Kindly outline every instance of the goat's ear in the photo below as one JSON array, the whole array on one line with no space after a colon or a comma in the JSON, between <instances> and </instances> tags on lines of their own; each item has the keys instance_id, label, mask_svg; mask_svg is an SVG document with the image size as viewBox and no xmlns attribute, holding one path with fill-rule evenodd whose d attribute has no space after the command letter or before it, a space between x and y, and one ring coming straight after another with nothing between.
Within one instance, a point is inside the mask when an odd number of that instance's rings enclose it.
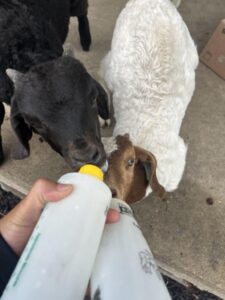
<instances>
[{"instance_id":1,"label":"goat's ear","mask_svg":"<svg viewBox=\"0 0 225 300\"><path fill-rule=\"evenodd\" d=\"M96 86L98 91L97 100L98 113L101 118L105 120L109 120L110 119L109 104L109 97L108 95L102 86L96 81L95 80Z\"/></svg>"},{"instance_id":2,"label":"goat's ear","mask_svg":"<svg viewBox=\"0 0 225 300\"><path fill-rule=\"evenodd\" d=\"M155 156L152 153L145 150L139 147L134 147L135 149L136 160L137 160L134 171L134 178L133 187L131 192L132 192L129 196L128 202L131 202L132 198L136 201L140 200L146 196L146 191L148 186L150 185L154 193L160 197L162 199L165 193L165 190L158 181L156 174L156 170L157 164ZM131 196L132 193L136 195Z\"/></svg>"},{"instance_id":3,"label":"goat's ear","mask_svg":"<svg viewBox=\"0 0 225 300\"><path fill-rule=\"evenodd\" d=\"M11 80L14 84L15 88L16 87L20 79L21 77L22 79L23 73L20 72L13 69L8 68L6 71L6 73Z\"/></svg>"},{"instance_id":4,"label":"goat's ear","mask_svg":"<svg viewBox=\"0 0 225 300\"><path fill-rule=\"evenodd\" d=\"M19 159L17 160L23 159L29 156L30 151L29 144L29 140L31 139L32 135L32 131L29 126L25 123L25 121L18 108L17 101L18 100L16 96L14 96L12 100L11 111L11 113L10 118L12 127L18 139L18 144L15 146L11 155L13 159Z\"/></svg>"}]
</instances>

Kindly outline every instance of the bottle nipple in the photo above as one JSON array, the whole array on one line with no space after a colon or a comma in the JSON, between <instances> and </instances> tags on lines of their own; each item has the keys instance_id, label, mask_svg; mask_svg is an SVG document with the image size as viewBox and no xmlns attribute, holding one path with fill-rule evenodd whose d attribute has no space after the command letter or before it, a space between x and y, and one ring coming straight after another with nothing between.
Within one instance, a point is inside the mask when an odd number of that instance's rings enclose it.
<instances>
[{"instance_id":1,"label":"bottle nipple","mask_svg":"<svg viewBox=\"0 0 225 300\"><path fill-rule=\"evenodd\" d=\"M85 164L87 165L84 165L80 168L79 173L81 173L89 175L96 177L100 180L103 181L104 175L104 174L100 168L94 165L89 164Z\"/></svg>"}]
</instances>

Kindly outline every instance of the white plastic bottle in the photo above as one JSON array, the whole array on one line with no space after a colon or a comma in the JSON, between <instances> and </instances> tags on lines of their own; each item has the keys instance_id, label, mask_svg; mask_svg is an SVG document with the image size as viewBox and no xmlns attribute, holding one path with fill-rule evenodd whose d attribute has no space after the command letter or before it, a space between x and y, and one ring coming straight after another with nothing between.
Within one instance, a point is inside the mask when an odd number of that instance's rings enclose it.
<instances>
[{"instance_id":1,"label":"white plastic bottle","mask_svg":"<svg viewBox=\"0 0 225 300\"><path fill-rule=\"evenodd\" d=\"M4 300L83 300L94 263L104 227L106 216L111 199L111 193L108 187L99 179L103 179L103 173L99 168L90 165L86 165L79 171L83 173L69 173L61 177L59 183L69 183L74 185L74 191L67 197L61 201L47 204L15 269L1 299Z\"/></svg>"},{"instance_id":2,"label":"white plastic bottle","mask_svg":"<svg viewBox=\"0 0 225 300\"><path fill-rule=\"evenodd\" d=\"M95 263L91 278L91 300L170 300L171 298L157 267L150 249L143 235L139 226L133 216L131 208L123 201L116 199L112 199L111 207L120 212L120 221L113 224L107 224L105 227Z\"/></svg>"}]
</instances>

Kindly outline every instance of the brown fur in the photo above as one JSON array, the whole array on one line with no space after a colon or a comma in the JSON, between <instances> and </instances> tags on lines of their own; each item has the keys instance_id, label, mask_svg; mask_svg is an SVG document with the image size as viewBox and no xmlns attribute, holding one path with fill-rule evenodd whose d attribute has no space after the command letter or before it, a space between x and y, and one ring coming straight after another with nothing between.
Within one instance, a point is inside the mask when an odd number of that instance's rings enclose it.
<instances>
[{"instance_id":1,"label":"brown fur","mask_svg":"<svg viewBox=\"0 0 225 300\"><path fill-rule=\"evenodd\" d=\"M134 146L129 139L128 134L123 136L117 136L116 141L118 148L116 151L112 152L109 158L109 168L107 173L105 177L105 181L112 190L112 195L129 203L137 202L145 197L147 186L148 188L149 183L152 189L158 196L163 197L165 190L159 183L156 176L156 169L157 163L155 158L153 154L139 147Z\"/></svg>"}]
</instances>

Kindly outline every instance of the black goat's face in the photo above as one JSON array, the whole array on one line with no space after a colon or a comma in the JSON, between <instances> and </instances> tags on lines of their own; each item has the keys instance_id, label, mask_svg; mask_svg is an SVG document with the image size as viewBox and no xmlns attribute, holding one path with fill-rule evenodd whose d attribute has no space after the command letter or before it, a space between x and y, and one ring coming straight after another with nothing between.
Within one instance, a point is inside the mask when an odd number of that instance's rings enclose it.
<instances>
[{"instance_id":1,"label":"black goat's face","mask_svg":"<svg viewBox=\"0 0 225 300\"><path fill-rule=\"evenodd\" d=\"M62 155L65 159L75 170L85 163L92 163L101 166L105 161L106 157L104 149L101 142L98 118L98 113L100 113L102 118L109 119L108 104L106 94L102 88L87 72L80 62L70 57L62 57L56 60L42 64L33 68L20 79L12 102L12 111L15 110L12 114L12 125L13 123L13 116L20 114L24 122L35 132L41 135L45 141L49 143L53 149ZM17 107L18 113L14 112Z\"/></svg>"}]
</instances>

